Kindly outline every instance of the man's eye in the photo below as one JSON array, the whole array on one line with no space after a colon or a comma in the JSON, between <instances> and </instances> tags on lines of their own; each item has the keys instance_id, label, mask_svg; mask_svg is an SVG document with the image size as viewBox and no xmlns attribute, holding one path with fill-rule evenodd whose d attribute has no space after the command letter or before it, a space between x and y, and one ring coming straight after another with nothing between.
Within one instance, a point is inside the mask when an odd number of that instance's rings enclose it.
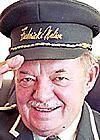
<instances>
[{"instance_id":1,"label":"man's eye","mask_svg":"<svg viewBox=\"0 0 100 140\"><path fill-rule=\"evenodd\" d=\"M54 84L61 86L67 86L68 84L69 79L66 77L58 76L60 77L57 77L52 80Z\"/></svg>"},{"instance_id":2,"label":"man's eye","mask_svg":"<svg viewBox=\"0 0 100 140\"><path fill-rule=\"evenodd\" d=\"M34 79L30 78L24 78L23 81L26 82L34 81Z\"/></svg>"},{"instance_id":3,"label":"man's eye","mask_svg":"<svg viewBox=\"0 0 100 140\"><path fill-rule=\"evenodd\" d=\"M57 81L68 80L67 78L63 77L57 77L56 79Z\"/></svg>"},{"instance_id":4,"label":"man's eye","mask_svg":"<svg viewBox=\"0 0 100 140\"><path fill-rule=\"evenodd\" d=\"M21 78L23 79L19 80L20 85L23 87L28 87L33 86L36 81L36 78L34 77L24 77L26 78Z\"/></svg>"}]
</instances>

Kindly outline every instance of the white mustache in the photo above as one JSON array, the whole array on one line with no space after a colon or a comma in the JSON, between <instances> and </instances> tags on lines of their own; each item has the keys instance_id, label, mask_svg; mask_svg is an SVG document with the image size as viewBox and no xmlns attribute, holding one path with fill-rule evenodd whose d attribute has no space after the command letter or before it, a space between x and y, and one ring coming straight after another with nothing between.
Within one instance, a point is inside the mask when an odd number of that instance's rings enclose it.
<instances>
[{"instance_id":1,"label":"white mustache","mask_svg":"<svg viewBox=\"0 0 100 140\"><path fill-rule=\"evenodd\" d=\"M61 104L56 102L57 101L50 101L41 103L41 102L34 101L30 101L29 104L31 107L35 107L44 108L55 108L61 106Z\"/></svg>"}]
</instances>

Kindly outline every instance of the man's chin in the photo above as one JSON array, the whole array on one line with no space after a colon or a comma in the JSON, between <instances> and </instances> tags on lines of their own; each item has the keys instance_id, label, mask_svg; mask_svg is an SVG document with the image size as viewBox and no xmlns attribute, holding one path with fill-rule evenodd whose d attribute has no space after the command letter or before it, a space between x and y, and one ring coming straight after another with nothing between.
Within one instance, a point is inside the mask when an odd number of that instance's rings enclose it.
<instances>
[{"instance_id":1,"label":"man's chin","mask_svg":"<svg viewBox=\"0 0 100 140\"><path fill-rule=\"evenodd\" d=\"M47 137L47 136L56 134L56 133L55 129L50 127L50 129L48 126L44 128L45 127L40 126L42 127L39 128L35 127L37 128L32 128L31 131L32 131L36 134L43 137ZM48 127L48 128L47 129L47 127Z\"/></svg>"}]
</instances>

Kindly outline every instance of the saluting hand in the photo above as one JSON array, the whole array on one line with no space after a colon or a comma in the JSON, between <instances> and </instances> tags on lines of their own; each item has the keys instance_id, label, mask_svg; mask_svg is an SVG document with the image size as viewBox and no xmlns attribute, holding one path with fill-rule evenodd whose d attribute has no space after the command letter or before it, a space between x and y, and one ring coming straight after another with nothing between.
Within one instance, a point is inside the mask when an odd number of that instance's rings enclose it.
<instances>
[{"instance_id":1,"label":"saluting hand","mask_svg":"<svg viewBox=\"0 0 100 140\"><path fill-rule=\"evenodd\" d=\"M19 69L24 62L24 57L20 55L15 55L17 56L13 57L12 58L2 62L0 62L0 89L2 85L3 75L3 74L9 71L13 71Z\"/></svg>"}]
</instances>

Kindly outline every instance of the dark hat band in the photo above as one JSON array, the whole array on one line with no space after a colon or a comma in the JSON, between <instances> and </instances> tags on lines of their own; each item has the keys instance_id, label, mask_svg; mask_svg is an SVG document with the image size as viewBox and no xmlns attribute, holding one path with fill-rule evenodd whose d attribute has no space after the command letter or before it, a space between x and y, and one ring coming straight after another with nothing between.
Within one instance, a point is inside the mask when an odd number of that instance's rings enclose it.
<instances>
[{"instance_id":1,"label":"dark hat band","mask_svg":"<svg viewBox=\"0 0 100 140\"><path fill-rule=\"evenodd\" d=\"M88 50L91 50L92 38L96 36L100 31L100 14L93 8L89 6L75 0L67 0L69 1L61 0L63 1L55 0L56 1L47 0L49 1L41 0L36 1L32 0L21 0L16 3L10 6L1 14L0 19L0 31L6 36L11 38L12 44L10 50L9 48L10 52L9 58L14 56L18 54L20 54L24 56L26 60L50 59L63 59L74 58L78 57L84 52Z\"/></svg>"},{"instance_id":2,"label":"dark hat band","mask_svg":"<svg viewBox=\"0 0 100 140\"><path fill-rule=\"evenodd\" d=\"M9 58L19 54L24 56L26 60L48 59L65 59L74 58L80 56L83 52L87 50L91 50L91 47L93 34L91 29L85 26L77 24L67 23L40 23L38 24L29 24L18 27L12 31L11 36L12 41L12 45L10 49L10 55L7 57Z\"/></svg>"},{"instance_id":3,"label":"dark hat band","mask_svg":"<svg viewBox=\"0 0 100 140\"><path fill-rule=\"evenodd\" d=\"M86 49L78 48L73 48L75 49L69 48L62 48L46 47L37 47L35 48L30 48L20 49L16 51L11 52L10 54L6 59L12 58L13 57L17 55L18 54L24 56L25 60L60 60L69 59L73 59L81 56L82 54L83 53L87 51Z\"/></svg>"},{"instance_id":4,"label":"dark hat band","mask_svg":"<svg viewBox=\"0 0 100 140\"><path fill-rule=\"evenodd\" d=\"M18 46L22 46L26 45L35 44L34 47L41 46L48 47L46 46L57 47L55 46L64 47L64 48L68 46L68 45L65 44L71 44L76 43L74 44L85 43L92 44L92 39L93 35L92 30L85 26L77 24L65 23L40 23L38 24L30 24L23 26L21 26L13 30L11 34L12 44L12 46L10 50L17 50L13 48L16 48Z\"/></svg>"}]
</instances>

